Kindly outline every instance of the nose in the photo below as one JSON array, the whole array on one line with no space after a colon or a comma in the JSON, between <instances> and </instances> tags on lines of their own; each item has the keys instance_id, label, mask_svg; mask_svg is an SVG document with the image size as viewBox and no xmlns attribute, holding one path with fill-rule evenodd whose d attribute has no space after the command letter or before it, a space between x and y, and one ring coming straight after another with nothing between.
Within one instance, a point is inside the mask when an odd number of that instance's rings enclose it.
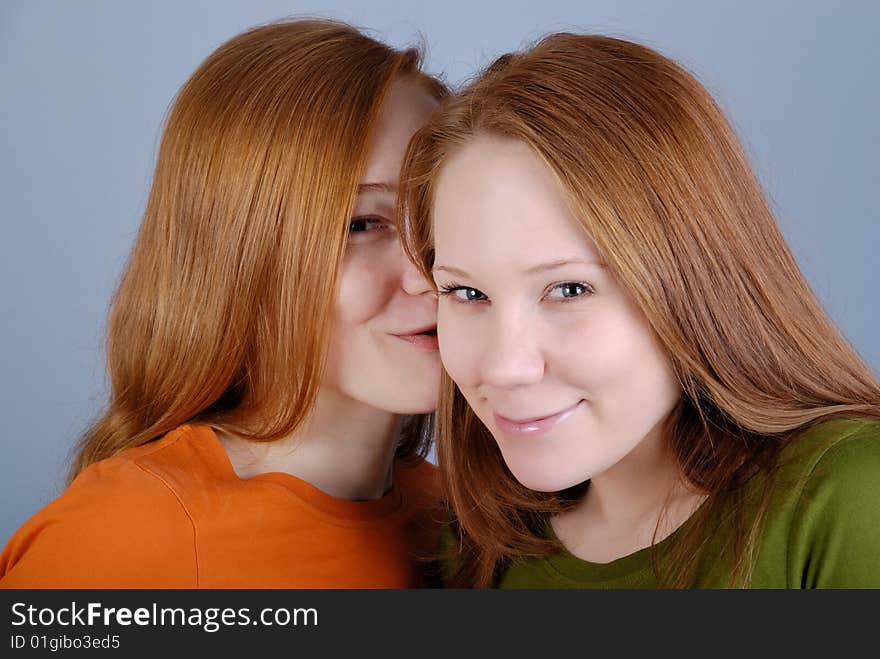
<instances>
[{"instance_id":1,"label":"nose","mask_svg":"<svg viewBox=\"0 0 880 659\"><path fill-rule=\"evenodd\" d=\"M541 348L538 328L534 327L534 321L523 314L505 315L498 313L490 321L492 327L487 337L479 362L481 381L485 386L508 389L538 383L543 379L545 370L545 359Z\"/></svg>"},{"instance_id":2,"label":"nose","mask_svg":"<svg viewBox=\"0 0 880 659\"><path fill-rule=\"evenodd\" d=\"M410 260L401 246L399 248L399 258L401 261L401 286L406 293L413 296L418 296L427 293L434 293L435 289L432 283L426 278L421 273L417 266Z\"/></svg>"}]
</instances>

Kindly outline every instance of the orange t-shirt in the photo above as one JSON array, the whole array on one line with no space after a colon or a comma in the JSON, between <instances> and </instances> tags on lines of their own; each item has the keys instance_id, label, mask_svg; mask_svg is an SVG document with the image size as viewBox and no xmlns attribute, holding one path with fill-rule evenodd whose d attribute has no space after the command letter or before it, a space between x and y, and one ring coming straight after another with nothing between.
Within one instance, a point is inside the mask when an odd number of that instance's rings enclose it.
<instances>
[{"instance_id":1,"label":"orange t-shirt","mask_svg":"<svg viewBox=\"0 0 880 659\"><path fill-rule=\"evenodd\" d=\"M423 460L411 465L395 463L393 488L379 500L356 502L334 498L290 474L269 472L244 480L238 477L212 428L204 425L183 425L158 440L89 466L61 496L33 516L13 535L0 556L0 588L401 588L422 586L430 563L416 557L436 552L442 513L439 507L439 481L436 467Z\"/></svg>"}]
</instances>

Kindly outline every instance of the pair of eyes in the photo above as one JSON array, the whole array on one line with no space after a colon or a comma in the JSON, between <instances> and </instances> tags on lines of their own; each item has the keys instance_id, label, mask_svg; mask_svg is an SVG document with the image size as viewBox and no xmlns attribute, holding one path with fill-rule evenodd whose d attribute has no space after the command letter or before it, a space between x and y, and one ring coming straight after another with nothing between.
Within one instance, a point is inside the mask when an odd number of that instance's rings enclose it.
<instances>
[{"instance_id":1,"label":"pair of eyes","mask_svg":"<svg viewBox=\"0 0 880 659\"><path fill-rule=\"evenodd\" d=\"M567 281L550 285L541 298L554 301L567 302L588 296L594 292L592 286L585 282ZM488 301L488 296L478 289L457 284L450 284L440 288L438 292L441 296L450 296L458 302L471 303Z\"/></svg>"},{"instance_id":2,"label":"pair of eyes","mask_svg":"<svg viewBox=\"0 0 880 659\"><path fill-rule=\"evenodd\" d=\"M568 281L555 284L546 291L542 299L566 301L583 297L594 292L591 286L585 282ZM488 301L488 296L478 289L454 284L443 287L437 292L441 295L449 295L462 302L477 302ZM361 234L373 231L387 229L389 221L384 218L375 216L359 216L352 219L349 226L349 234Z\"/></svg>"}]
</instances>

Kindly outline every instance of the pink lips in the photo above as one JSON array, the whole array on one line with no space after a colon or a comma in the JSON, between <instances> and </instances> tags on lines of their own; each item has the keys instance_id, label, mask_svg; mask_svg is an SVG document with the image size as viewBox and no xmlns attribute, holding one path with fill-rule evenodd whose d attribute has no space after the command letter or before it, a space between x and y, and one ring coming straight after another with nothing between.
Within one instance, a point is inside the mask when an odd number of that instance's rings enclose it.
<instances>
[{"instance_id":1,"label":"pink lips","mask_svg":"<svg viewBox=\"0 0 880 659\"><path fill-rule=\"evenodd\" d=\"M436 331L436 327L433 326L428 328L405 334L394 334L395 338L399 339L419 348L429 351L438 351L439 349Z\"/></svg>"},{"instance_id":2,"label":"pink lips","mask_svg":"<svg viewBox=\"0 0 880 659\"><path fill-rule=\"evenodd\" d=\"M522 420L513 420L495 413L494 420L501 431L511 435L539 435L547 432L559 425L571 416L583 401L578 401L577 403L557 413L548 416Z\"/></svg>"}]
</instances>

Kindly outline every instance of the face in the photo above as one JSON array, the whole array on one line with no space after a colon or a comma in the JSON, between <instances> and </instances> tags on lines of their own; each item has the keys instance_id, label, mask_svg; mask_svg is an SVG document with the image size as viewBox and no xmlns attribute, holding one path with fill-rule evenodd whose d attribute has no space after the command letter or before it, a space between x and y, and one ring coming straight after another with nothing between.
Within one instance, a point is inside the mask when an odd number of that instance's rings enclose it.
<instances>
[{"instance_id":1,"label":"face","mask_svg":"<svg viewBox=\"0 0 880 659\"><path fill-rule=\"evenodd\" d=\"M539 491L558 491L590 479L631 458L672 410L682 393L669 363L646 319L600 258L599 253L569 209L560 188L547 166L523 142L479 135L447 160L437 181L434 210L435 255L434 277L439 293L438 333L443 364L475 413L493 435L509 469L524 486Z\"/></svg>"},{"instance_id":2,"label":"face","mask_svg":"<svg viewBox=\"0 0 880 659\"><path fill-rule=\"evenodd\" d=\"M415 83L400 80L394 84L381 109L369 149L367 163L351 221L336 303L326 372L321 391L377 409L400 414L432 412L436 405L440 366L436 334L436 297L432 286L405 257L393 221L399 173L407 144L415 131L422 126L437 102Z\"/></svg>"}]
</instances>

